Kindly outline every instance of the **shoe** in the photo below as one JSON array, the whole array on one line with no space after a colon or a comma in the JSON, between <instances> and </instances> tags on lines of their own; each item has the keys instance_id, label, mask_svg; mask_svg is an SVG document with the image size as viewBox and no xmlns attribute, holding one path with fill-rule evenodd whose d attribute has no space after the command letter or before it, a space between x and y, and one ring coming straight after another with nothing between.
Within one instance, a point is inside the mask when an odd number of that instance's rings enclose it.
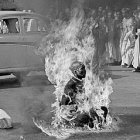
<instances>
[{"instance_id":1,"label":"shoe","mask_svg":"<svg viewBox=\"0 0 140 140\"><path fill-rule=\"evenodd\" d=\"M127 68L133 68L133 65L128 65Z\"/></svg>"},{"instance_id":2,"label":"shoe","mask_svg":"<svg viewBox=\"0 0 140 140\"><path fill-rule=\"evenodd\" d=\"M121 65L122 68L126 68L128 66L124 65Z\"/></svg>"},{"instance_id":3,"label":"shoe","mask_svg":"<svg viewBox=\"0 0 140 140\"><path fill-rule=\"evenodd\" d=\"M139 72L139 70L135 69L133 69L132 72Z\"/></svg>"},{"instance_id":4,"label":"shoe","mask_svg":"<svg viewBox=\"0 0 140 140\"><path fill-rule=\"evenodd\" d=\"M125 64L121 65L122 68L126 68L128 66L125 62Z\"/></svg>"}]
</instances>

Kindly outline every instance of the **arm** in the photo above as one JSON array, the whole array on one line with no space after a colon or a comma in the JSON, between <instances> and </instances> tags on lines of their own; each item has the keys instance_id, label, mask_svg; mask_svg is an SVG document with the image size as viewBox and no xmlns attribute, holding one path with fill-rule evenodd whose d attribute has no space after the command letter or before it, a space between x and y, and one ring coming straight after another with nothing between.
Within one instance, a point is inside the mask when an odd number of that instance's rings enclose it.
<instances>
[{"instance_id":1,"label":"arm","mask_svg":"<svg viewBox=\"0 0 140 140\"><path fill-rule=\"evenodd\" d=\"M68 105L70 101L70 97L65 95L66 94L62 95L62 100L61 98L60 106L63 105Z\"/></svg>"},{"instance_id":2,"label":"arm","mask_svg":"<svg viewBox=\"0 0 140 140\"><path fill-rule=\"evenodd\" d=\"M60 105L68 105L75 104L75 94L74 89L66 86L64 90L64 95L62 95L62 99L61 100Z\"/></svg>"}]
</instances>

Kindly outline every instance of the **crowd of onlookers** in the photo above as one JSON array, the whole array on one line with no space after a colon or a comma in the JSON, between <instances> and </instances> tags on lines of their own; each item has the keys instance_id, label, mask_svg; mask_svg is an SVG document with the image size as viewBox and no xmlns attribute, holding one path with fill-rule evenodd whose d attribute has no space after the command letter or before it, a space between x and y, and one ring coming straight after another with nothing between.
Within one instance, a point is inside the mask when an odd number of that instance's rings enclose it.
<instances>
[{"instance_id":1,"label":"crowd of onlookers","mask_svg":"<svg viewBox=\"0 0 140 140\"><path fill-rule=\"evenodd\" d=\"M96 9L91 9L86 11L85 14L86 22L90 27L92 24L92 32L96 42L96 44L99 49L100 55L104 56L106 60L107 63L110 64L120 65L123 67L133 67L135 72L136 70L137 72L140 66L140 54L139 43L140 15L140 6L134 9L128 8L123 8L120 10L113 10L108 7L108 6L104 8L100 7ZM70 16L70 10L66 9L64 13L60 13L59 18L60 19L64 21L68 21Z\"/></svg>"}]
</instances>

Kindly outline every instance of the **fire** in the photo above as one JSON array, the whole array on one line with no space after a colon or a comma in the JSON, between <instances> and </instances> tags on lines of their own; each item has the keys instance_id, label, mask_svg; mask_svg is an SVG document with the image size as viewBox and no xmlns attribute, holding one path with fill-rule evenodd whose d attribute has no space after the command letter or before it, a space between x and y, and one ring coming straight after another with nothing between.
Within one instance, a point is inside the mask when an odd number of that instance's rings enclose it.
<instances>
[{"instance_id":1,"label":"fire","mask_svg":"<svg viewBox=\"0 0 140 140\"><path fill-rule=\"evenodd\" d=\"M83 131L97 132L104 131L108 130L112 128L112 118L109 114L109 102L110 104L109 95L113 92L112 85L112 79L110 78L106 80L101 80L98 75L94 74L93 71L92 61L96 52L95 49L95 41L92 35L91 27L86 25L86 21L84 19L84 12L79 10L75 9L72 18L69 23L64 23L58 26L58 23L56 27L52 27L55 29L47 36L43 40L39 49L39 51L46 55L45 64L46 72L46 76L47 74L49 80L55 85L55 91L54 93L56 97L56 102L52 106L54 109L55 116L52 123L52 128L45 126L45 121L41 122L34 120L35 124L44 132L51 136L54 136L58 138L66 138L72 133ZM76 97L79 102L78 107L78 111L82 113L83 112L89 112L91 108L94 108L99 117L103 118L103 110L101 110L102 105L108 109L108 111L106 122L101 125L95 118L94 122L94 126L92 129L87 126L83 128L76 128L71 122L75 116L68 119L69 113L72 106L65 106L61 107L60 102L64 93L64 89L69 80L74 76L70 69L71 64L76 61L80 61L85 65L86 71L86 76L83 81L84 81L83 88L85 92ZM70 125L65 124L64 118L65 119L70 122Z\"/></svg>"}]
</instances>

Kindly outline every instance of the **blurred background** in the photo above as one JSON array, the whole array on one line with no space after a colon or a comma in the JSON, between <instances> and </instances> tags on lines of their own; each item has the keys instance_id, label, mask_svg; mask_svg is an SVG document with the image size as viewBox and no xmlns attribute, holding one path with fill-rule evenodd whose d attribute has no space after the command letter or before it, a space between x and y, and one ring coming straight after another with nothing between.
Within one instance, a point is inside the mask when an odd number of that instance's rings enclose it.
<instances>
[{"instance_id":1,"label":"blurred background","mask_svg":"<svg viewBox=\"0 0 140 140\"><path fill-rule=\"evenodd\" d=\"M15 10L13 11L20 10L31 10L37 13L41 14L45 16L49 16L50 13L52 15L50 16L55 16L59 14L61 12L65 11L65 9L70 8L77 0L0 0L0 10ZM120 9L126 7L130 7L135 9L140 3L140 0L84 0L84 8L96 8L100 6L105 7L107 6L113 9L119 10Z\"/></svg>"}]
</instances>

